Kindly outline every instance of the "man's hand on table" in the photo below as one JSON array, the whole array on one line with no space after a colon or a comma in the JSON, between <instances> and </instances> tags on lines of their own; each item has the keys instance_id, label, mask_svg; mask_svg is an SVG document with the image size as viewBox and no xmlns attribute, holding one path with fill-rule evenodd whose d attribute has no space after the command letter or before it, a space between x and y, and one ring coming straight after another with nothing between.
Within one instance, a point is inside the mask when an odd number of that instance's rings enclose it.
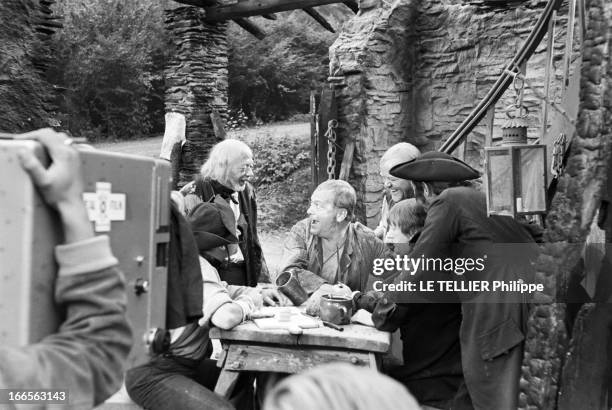
<instances>
[{"instance_id":1,"label":"man's hand on table","mask_svg":"<svg viewBox=\"0 0 612 410\"><path fill-rule=\"evenodd\" d=\"M322 284L320 288L313 293L311 295L307 301L305 302L306 306L306 314L313 316L318 316L320 309L320 300L323 295L331 294L333 290L333 286L329 284Z\"/></svg>"},{"instance_id":2,"label":"man's hand on table","mask_svg":"<svg viewBox=\"0 0 612 410\"><path fill-rule=\"evenodd\" d=\"M264 306L287 306L288 299L283 295L275 288L265 288L261 290L261 295L263 299Z\"/></svg>"}]
</instances>

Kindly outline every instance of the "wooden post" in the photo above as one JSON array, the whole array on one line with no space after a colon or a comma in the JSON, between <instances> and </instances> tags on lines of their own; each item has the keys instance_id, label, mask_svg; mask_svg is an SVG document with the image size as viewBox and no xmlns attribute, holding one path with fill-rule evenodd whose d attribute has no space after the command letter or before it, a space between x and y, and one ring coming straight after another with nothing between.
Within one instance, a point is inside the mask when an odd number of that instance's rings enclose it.
<instances>
[{"instance_id":1,"label":"wooden post","mask_svg":"<svg viewBox=\"0 0 612 410\"><path fill-rule=\"evenodd\" d=\"M338 179L344 180L348 180L349 175L352 164L354 154L355 142L354 138L351 138L346 144L342 162Z\"/></svg>"},{"instance_id":2,"label":"wooden post","mask_svg":"<svg viewBox=\"0 0 612 410\"><path fill-rule=\"evenodd\" d=\"M219 114L217 110L213 110L210 116L213 128L213 131L215 135L218 139L225 139L226 137L226 132L224 128L222 119Z\"/></svg>"},{"instance_id":3,"label":"wooden post","mask_svg":"<svg viewBox=\"0 0 612 410\"><path fill-rule=\"evenodd\" d=\"M486 111L486 121L487 131L485 135L485 140L484 147L491 147L493 144L493 132L494 128L495 110L495 106L494 104Z\"/></svg>"},{"instance_id":4,"label":"wooden post","mask_svg":"<svg viewBox=\"0 0 612 410\"><path fill-rule=\"evenodd\" d=\"M159 157L162 159L171 160L171 155L173 148L176 143L182 143L185 141L186 125L185 116L182 114L174 112L165 113L165 131Z\"/></svg>"},{"instance_id":5,"label":"wooden post","mask_svg":"<svg viewBox=\"0 0 612 410\"><path fill-rule=\"evenodd\" d=\"M318 134L317 129L318 125L317 112L316 95L314 90L311 90L310 95L310 114L311 136L311 192L314 190L318 183Z\"/></svg>"}]
</instances>

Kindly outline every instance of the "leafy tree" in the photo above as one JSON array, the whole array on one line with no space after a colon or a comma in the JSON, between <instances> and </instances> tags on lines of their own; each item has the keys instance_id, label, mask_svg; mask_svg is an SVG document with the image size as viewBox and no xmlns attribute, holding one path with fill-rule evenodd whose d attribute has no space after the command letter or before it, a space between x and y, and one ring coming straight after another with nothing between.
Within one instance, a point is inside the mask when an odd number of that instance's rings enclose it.
<instances>
[{"instance_id":1,"label":"leafy tree","mask_svg":"<svg viewBox=\"0 0 612 410\"><path fill-rule=\"evenodd\" d=\"M95 0L61 0L58 4L58 13L64 17L64 27L56 37L57 62L50 75L51 80L64 89L59 104L64 126L72 131L95 139L141 137L163 129L164 114L163 99L164 88L163 79L163 68L167 58L168 47L163 25L163 2L152 0Z\"/></svg>"},{"instance_id":2,"label":"leafy tree","mask_svg":"<svg viewBox=\"0 0 612 410\"><path fill-rule=\"evenodd\" d=\"M260 119L266 121L284 119L296 113L304 113L308 111L310 90L321 86L328 73L328 49L336 35L326 31L303 12L298 10L290 13L280 13L277 21L257 20L261 23L265 22L266 39L258 40L238 27L231 25L229 35L230 50L229 63L229 103L231 108L236 110L241 109L253 120ZM327 16L339 28L339 22L349 15L350 11L329 6L319 11L328 10ZM330 9L336 14L329 14Z\"/></svg>"}]
</instances>

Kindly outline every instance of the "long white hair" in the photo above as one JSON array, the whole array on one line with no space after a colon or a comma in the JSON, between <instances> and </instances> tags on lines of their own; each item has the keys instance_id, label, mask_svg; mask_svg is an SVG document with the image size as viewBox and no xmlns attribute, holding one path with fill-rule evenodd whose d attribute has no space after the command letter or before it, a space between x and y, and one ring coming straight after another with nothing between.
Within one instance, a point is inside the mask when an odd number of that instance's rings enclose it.
<instances>
[{"instance_id":1,"label":"long white hair","mask_svg":"<svg viewBox=\"0 0 612 410\"><path fill-rule=\"evenodd\" d=\"M227 182L228 165L235 161L244 158L253 158L252 150L244 142L234 139L225 139L214 146L210 152L208 158L201 168L201 174L204 178L208 177L221 183Z\"/></svg>"}]
</instances>

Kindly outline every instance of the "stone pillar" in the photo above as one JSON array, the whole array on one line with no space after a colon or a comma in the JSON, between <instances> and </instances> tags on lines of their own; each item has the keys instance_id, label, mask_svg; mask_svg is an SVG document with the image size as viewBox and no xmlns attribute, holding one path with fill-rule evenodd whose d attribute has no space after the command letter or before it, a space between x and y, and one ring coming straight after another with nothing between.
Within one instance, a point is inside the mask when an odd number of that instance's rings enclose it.
<instances>
[{"instance_id":1,"label":"stone pillar","mask_svg":"<svg viewBox=\"0 0 612 410\"><path fill-rule=\"evenodd\" d=\"M191 180L199 170L212 146L219 141L214 132L211 115L216 110L222 119L227 120L228 98L228 47L226 35L227 23L208 24L204 22L204 11L198 7L182 6L166 10L166 27L171 36L176 52L166 70L166 112L178 112L186 116L186 142L183 147L178 186L182 186Z\"/></svg>"},{"instance_id":2,"label":"stone pillar","mask_svg":"<svg viewBox=\"0 0 612 410\"><path fill-rule=\"evenodd\" d=\"M54 31L62 25L53 19L51 5L55 2L50 0L5 0L0 3L0 123L3 131L18 132L57 124L50 118L55 95L52 88L45 78L45 74L51 59L52 52L49 48L49 40Z\"/></svg>"}]
</instances>

